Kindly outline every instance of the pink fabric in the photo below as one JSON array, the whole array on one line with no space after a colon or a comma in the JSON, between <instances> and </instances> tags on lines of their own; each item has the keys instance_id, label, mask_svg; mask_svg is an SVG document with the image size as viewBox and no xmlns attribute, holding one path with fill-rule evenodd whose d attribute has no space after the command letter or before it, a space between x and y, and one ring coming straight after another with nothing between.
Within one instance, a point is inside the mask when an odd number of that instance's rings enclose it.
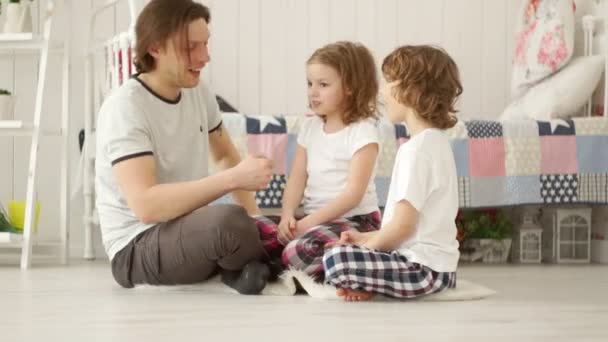
<instances>
[{"instance_id":1,"label":"pink fabric","mask_svg":"<svg viewBox=\"0 0 608 342\"><path fill-rule=\"evenodd\" d=\"M506 175L505 158L505 150L503 138L485 138L481 139L469 139L470 175L473 177L497 177ZM492 158L487 158L488 155L492 155Z\"/></svg>"},{"instance_id":2,"label":"pink fabric","mask_svg":"<svg viewBox=\"0 0 608 342\"><path fill-rule=\"evenodd\" d=\"M124 78L123 77L123 68L122 70L123 62L123 50L119 50L118 55L118 77L119 85L122 85L123 83Z\"/></svg>"},{"instance_id":3,"label":"pink fabric","mask_svg":"<svg viewBox=\"0 0 608 342\"><path fill-rule=\"evenodd\" d=\"M254 156L258 155L262 155L272 160L274 165L273 172L275 174L286 174L287 166L287 152L288 134L251 134L247 136L247 145L249 154Z\"/></svg>"},{"instance_id":4,"label":"pink fabric","mask_svg":"<svg viewBox=\"0 0 608 342\"><path fill-rule=\"evenodd\" d=\"M541 174L573 174L578 173L577 153L576 140L576 136L543 136L541 139Z\"/></svg>"}]
</instances>

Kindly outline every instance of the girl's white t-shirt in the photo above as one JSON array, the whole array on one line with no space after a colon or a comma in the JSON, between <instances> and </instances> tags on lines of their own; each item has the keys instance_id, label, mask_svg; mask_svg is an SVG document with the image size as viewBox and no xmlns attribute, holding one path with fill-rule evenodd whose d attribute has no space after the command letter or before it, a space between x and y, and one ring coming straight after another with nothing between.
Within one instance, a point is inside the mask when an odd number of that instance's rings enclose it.
<instances>
[{"instance_id":1,"label":"girl's white t-shirt","mask_svg":"<svg viewBox=\"0 0 608 342\"><path fill-rule=\"evenodd\" d=\"M353 123L335 133L325 133L323 120L318 115L305 120L298 136L298 144L305 148L307 153L307 170L308 178L303 197L303 210L308 214L326 205L337 198L346 188L351 160L354 154L363 147L369 144L379 144L379 123L373 119L368 119ZM343 215L343 217L349 217L366 214L379 210L374 180L376 171L376 162L373 172L362 200L358 205Z\"/></svg>"}]
</instances>

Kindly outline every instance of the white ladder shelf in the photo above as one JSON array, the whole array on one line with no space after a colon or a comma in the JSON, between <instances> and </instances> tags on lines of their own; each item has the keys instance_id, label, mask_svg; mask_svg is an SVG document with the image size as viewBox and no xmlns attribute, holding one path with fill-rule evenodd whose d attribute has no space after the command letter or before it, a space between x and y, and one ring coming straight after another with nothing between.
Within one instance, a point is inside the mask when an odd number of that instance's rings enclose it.
<instances>
[{"instance_id":1,"label":"white ladder shelf","mask_svg":"<svg viewBox=\"0 0 608 342\"><path fill-rule=\"evenodd\" d=\"M0 34L0 51L35 53L39 55L38 72L33 122L27 122L15 120L7 121L0 121L0 136L30 136L31 140L27 180L25 217L23 234L0 232L0 247L21 248L21 269L31 268L32 250L35 244L34 223L38 176L38 154L41 136L46 135L61 136L62 145L60 183L61 181L60 202L60 231L59 256L62 264L67 264L69 255L69 245L68 160L68 135L69 115L68 100L70 59L69 58L69 36L67 32L60 50L63 56L62 85L62 101L61 128L59 132L44 130L41 126L41 120L43 113L43 103L50 48L50 39L54 13L56 9L55 1L48 0L44 21L40 35L30 33ZM70 18L69 14L70 0L64 0L61 5L66 13L66 18Z\"/></svg>"}]
</instances>

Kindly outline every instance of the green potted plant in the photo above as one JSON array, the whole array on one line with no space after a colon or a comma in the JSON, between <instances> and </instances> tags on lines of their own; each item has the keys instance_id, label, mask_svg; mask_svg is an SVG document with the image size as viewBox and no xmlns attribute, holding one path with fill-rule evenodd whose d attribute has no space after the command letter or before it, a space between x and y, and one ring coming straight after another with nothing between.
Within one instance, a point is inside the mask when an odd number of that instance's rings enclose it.
<instances>
[{"instance_id":1,"label":"green potted plant","mask_svg":"<svg viewBox=\"0 0 608 342\"><path fill-rule=\"evenodd\" d=\"M14 117L14 112L16 97L11 94L11 92L5 89L0 89L0 120L12 120Z\"/></svg>"},{"instance_id":2,"label":"green potted plant","mask_svg":"<svg viewBox=\"0 0 608 342\"><path fill-rule=\"evenodd\" d=\"M457 225L464 241L461 246L461 259L465 261L482 261L488 263L502 263L506 262L511 250L512 241L513 225L505 213L500 210L483 210L479 211L468 211L461 214L457 221Z\"/></svg>"},{"instance_id":3,"label":"green potted plant","mask_svg":"<svg viewBox=\"0 0 608 342\"><path fill-rule=\"evenodd\" d=\"M14 228L9 221L9 216L7 215L5 210L1 203L0 204L0 232L9 232L14 233L18 232Z\"/></svg>"}]
</instances>

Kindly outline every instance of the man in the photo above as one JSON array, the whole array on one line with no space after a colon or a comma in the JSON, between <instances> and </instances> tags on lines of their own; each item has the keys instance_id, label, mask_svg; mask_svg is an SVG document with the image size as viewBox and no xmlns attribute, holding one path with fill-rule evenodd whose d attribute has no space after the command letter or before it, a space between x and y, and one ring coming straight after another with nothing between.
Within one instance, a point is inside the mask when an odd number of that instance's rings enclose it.
<instances>
[{"instance_id":1,"label":"man","mask_svg":"<svg viewBox=\"0 0 608 342\"><path fill-rule=\"evenodd\" d=\"M112 275L120 285L128 288L138 284L186 284L204 281L220 269L225 283L244 294L256 294L262 290L268 277L268 267L259 261L265 254L255 224L249 215L260 214L251 191L265 188L271 178L272 166L268 159L249 157L242 160L224 129L215 96L199 81L201 71L210 60L208 49L210 12L207 7L189 0L152 0L142 11L136 23L135 63L138 73L119 88L103 103L98 120L96 174L97 202L104 245L112 263ZM206 206L211 202L230 191L239 205ZM224 170L208 176L208 152Z\"/></svg>"}]
</instances>

